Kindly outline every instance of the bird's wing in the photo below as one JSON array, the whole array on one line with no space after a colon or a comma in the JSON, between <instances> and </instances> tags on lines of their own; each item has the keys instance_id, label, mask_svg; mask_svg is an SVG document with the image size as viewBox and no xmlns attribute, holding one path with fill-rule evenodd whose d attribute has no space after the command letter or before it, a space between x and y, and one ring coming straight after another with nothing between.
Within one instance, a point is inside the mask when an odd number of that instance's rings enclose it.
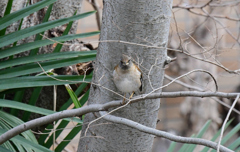
<instances>
[{"instance_id":1,"label":"bird's wing","mask_svg":"<svg viewBox=\"0 0 240 152\"><path fill-rule=\"evenodd\" d=\"M141 84L141 86L139 88L140 91L142 91L142 84L143 80L142 77L142 73L140 78Z\"/></svg>"},{"instance_id":2,"label":"bird's wing","mask_svg":"<svg viewBox=\"0 0 240 152\"><path fill-rule=\"evenodd\" d=\"M135 65L136 69L140 76L141 87L140 85L139 90L142 91L142 81L143 81L142 77L142 73L139 67Z\"/></svg>"},{"instance_id":3,"label":"bird's wing","mask_svg":"<svg viewBox=\"0 0 240 152\"><path fill-rule=\"evenodd\" d=\"M118 66L117 64L114 68L113 75L113 77L115 77L117 73L117 66Z\"/></svg>"}]
</instances>

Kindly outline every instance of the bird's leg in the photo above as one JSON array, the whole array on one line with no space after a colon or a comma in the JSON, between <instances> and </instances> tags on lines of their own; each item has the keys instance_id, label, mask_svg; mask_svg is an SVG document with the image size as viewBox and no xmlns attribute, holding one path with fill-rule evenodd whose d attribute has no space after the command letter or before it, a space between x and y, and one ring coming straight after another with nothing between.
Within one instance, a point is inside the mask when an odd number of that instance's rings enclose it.
<instances>
[{"instance_id":1,"label":"bird's leg","mask_svg":"<svg viewBox=\"0 0 240 152\"><path fill-rule=\"evenodd\" d=\"M134 90L129 98L130 100L133 96L134 92Z\"/></svg>"},{"instance_id":2,"label":"bird's leg","mask_svg":"<svg viewBox=\"0 0 240 152\"><path fill-rule=\"evenodd\" d=\"M125 103L126 93L124 93L124 97L122 102L123 106Z\"/></svg>"}]
</instances>

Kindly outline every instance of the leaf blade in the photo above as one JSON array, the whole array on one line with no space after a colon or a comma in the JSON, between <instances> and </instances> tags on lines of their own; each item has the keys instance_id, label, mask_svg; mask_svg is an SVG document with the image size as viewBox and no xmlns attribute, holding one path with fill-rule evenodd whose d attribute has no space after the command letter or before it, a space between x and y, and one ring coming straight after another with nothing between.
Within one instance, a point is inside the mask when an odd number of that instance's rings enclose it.
<instances>
[{"instance_id":1,"label":"leaf blade","mask_svg":"<svg viewBox=\"0 0 240 152\"><path fill-rule=\"evenodd\" d=\"M25 64L37 62L49 60L61 59L68 58L77 57L83 55L81 56L85 56L86 53L82 51L73 51L69 52L64 52L52 53L36 55L29 56L18 58L13 59L11 60L7 60L0 62L0 69L2 69L14 66Z\"/></svg>"},{"instance_id":2,"label":"leaf blade","mask_svg":"<svg viewBox=\"0 0 240 152\"><path fill-rule=\"evenodd\" d=\"M77 20L88 16L96 12L97 11L92 11L90 12L84 13L77 15L75 15L71 17L55 20L47 22L34 26L18 31L0 37L0 47L2 47L10 44L14 42L27 37L44 31L60 25L67 23L71 21Z\"/></svg>"},{"instance_id":3,"label":"leaf blade","mask_svg":"<svg viewBox=\"0 0 240 152\"><path fill-rule=\"evenodd\" d=\"M24 17L33 13L43 8L44 7L49 5L57 1L58 0L43 0L39 2L22 9L14 12L2 18L0 18L0 30L4 29L5 28L11 24L19 20Z\"/></svg>"},{"instance_id":4,"label":"leaf blade","mask_svg":"<svg viewBox=\"0 0 240 152\"><path fill-rule=\"evenodd\" d=\"M92 32L79 34L69 35L58 37L52 38L52 41L47 39L45 40L40 40L33 42L22 44L14 47L8 48L4 50L1 50L0 53L1 54L0 59L3 58L16 54L29 50L36 48L38 48L47 45L52 44L56 42L60 42L74 39L79 38L87 37L99 34L101 32L97 31L96 32Z\"/></svg>"},{"instance_id":5,"label":"leaf blade","mask_svg":"<svg viewBox=\"0 0 240 152\"><path fill-rule=\"evenodd\" d=\"M40 114L45 115L49 115L55 113L54 111L42 108L41 108L34 106L18 102L9 100L1 99L0 100L0 107L14 108L16 109L23 110L31 112ZM83 122L79 119L75 118L72 119L66 118L64 120L70 121L74 120L73 121L80 123L81 123Z\"/></svg>"},{"instance_id":6,"label":"leaf blade","mask_svg":"<svg viewBox=\"0 0 240 152\"><path fill-rule=\"evenodd\" d=\"M46 71L57 68L67 66L72 65L83 62L93 61L95 58L96 54L92 54L94 55L91 55L83 57L81 56L72 58L55 60L53 61L45 61L40 63L41 67L37 63L33 63L17 67L14 67L10 69L7 69L0 71L0 82L2 82L2 79L12 78L29 74L33 73L42 72L43 72L42 68ZM0 84L0 91L3 87L2 84L1 86ZM10 82L9 82L10 84L12 83Z\"/></svg>"}]
</instances>

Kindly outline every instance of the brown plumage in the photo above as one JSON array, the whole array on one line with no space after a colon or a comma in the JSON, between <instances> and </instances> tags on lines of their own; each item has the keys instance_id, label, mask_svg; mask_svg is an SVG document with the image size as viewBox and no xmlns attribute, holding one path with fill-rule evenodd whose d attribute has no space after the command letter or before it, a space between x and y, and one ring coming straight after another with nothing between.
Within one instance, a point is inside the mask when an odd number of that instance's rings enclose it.
<instances>
[{"instance_id":1,"label":"brown plumage","mask_svg":"<svg viewBox=\"0 0 240 152\"><path fill-rule=\"evenodd\" d=\"M113 73L113 79L116 86L119 91L126 93L132 93L132 95L131 94L130 99L133 95L133 93L141 89L142 84L141 80L142 76L141 71L138 67L138 66L134 64L129 56L123 54L121 58L121 60L117 66L115 66Z\"/></svg>"}]
</instances>

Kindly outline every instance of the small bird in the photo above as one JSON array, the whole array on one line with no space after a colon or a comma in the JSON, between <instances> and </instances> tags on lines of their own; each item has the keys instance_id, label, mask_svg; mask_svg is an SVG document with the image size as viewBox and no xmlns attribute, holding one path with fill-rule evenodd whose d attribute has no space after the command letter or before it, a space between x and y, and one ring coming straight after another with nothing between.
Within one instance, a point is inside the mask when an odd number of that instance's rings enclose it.
<instances>
[{"instance_id":1,"label":"small bird","mask_svg":"<svg viewBox=\"0 0 240 152\"><path fill-rule=\"evenodd\" d=\"M138 66L134 64L129 56L122 54L121 60L117 66L115 66L113 73L113 80L116 86L119 91L124 92L124 96L123 103L124 104L126 93L132 93L129 99L131 99L134 93L135 92L139 90L141 91L142 89L142 84L141 79L142 81L142 75L141 71L138 67Z\"/></svg>"}]
</instances>

